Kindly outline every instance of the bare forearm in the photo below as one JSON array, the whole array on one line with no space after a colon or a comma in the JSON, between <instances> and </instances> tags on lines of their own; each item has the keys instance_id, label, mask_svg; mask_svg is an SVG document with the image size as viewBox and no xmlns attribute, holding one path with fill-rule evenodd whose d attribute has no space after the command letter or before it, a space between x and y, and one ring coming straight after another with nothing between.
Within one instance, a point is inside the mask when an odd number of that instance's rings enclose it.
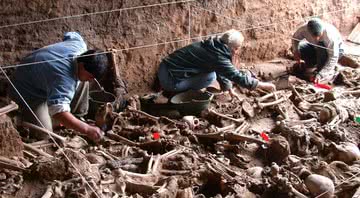
<instances>
[{"instance_id":1,"label":"bare forearm","mask_svg":"<svg viewBox=\"0 0 360 198\"><path fill-rule=\"evenodd\" d=\"M89 125L85 123L78 119L69 112L62 112L54 115L53 117L61 123L67 128L70 128L80 132L81 133L86 134L88 129Z\"/></svg>"},{"instance_id":2,"label":"bare forearm","mask_svg":"<svg viewBox=\"0 0 360 198\"><path fill-rule=\"evenodd\" d=\"M101 141L103 134L99 127L93 126L91 126L84 122L78 119L69 112L60 112L62 113L58 113L53 116L56 120L60 121L65 127L73 129L85 135L91 140L95 142Z\"/></svg>"}]
</instances>

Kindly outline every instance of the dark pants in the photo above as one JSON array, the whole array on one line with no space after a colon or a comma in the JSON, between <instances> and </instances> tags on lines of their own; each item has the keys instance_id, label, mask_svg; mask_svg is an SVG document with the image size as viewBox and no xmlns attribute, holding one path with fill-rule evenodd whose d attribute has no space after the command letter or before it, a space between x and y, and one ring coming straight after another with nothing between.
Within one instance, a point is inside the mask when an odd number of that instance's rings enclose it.
<instances>
[{"instance_id":1,"label":"dark pants","mask_svg":"<svg viewBox=\"0 0 360 198\"><path fill-rule=\"evenodd\" d=\"M300 55L302 60L304 60L306 66L310 68L317 67L318 70L320 70L325 64L328 58L328 56L327 49L317 47L305 41L303 41L299 43L299 49ZM317 44L320 46L321 46L325 47L326 46L322 43Z\"/></svg>"},{"instance_id":2,"label":"dark pants","mask_svg":"<svg viewBox=\"0 0 360 198\"><path fill-rule=\"evenodd\" d=\"M159 81L162 88L167 91L174 92L181 92L189 90L200 90L200 89L208 87L215 79L216 81L216 73L214 72L206 73L202 73L183 79L178 79L172 76L169 72L167 68L166 64L161 63L159 67L158 74Z\"/></svg>"},{"instance_id":3,"label":"dark pants","mask_svg":"<svg viewBox=\"0 0 360 198\"><path fill-rule=\"evenodd\" d=\"M301 73L305 79L308 79L312 77L316 71L320 71L326 63L328 59L328 49L326 49L324 43L322 42L318 42L320 43L316 44L323 47L318 47L311 44L306 41L301 41L299 44L299 49L300 55L302 60L304 60L305 64L300 67L302 68L298 68L295 73ZM350 58L344 55L344 50L340 48L339 52L339 58L338 63L342 64L340 65L356 68L358 67L358 64Z\"/></svg>"}]
</instances>

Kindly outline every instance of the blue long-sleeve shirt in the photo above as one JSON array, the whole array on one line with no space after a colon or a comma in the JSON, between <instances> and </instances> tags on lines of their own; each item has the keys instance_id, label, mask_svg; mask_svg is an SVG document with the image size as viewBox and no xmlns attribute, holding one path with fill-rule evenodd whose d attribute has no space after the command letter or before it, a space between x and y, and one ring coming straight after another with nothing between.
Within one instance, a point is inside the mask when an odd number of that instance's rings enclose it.
<instances>
[{"instance_id":1,"label":"blue long-sleeve shirt","mask_svg":"<svg viewBox=\"0 0 360 198\"><path fill-rule=\"evenodd\" d=\"M46 101L48 105L50 115L52 116L61 112L70 112L70 103L74 96L78 80L76 72L77 72L77 66L74 58L87 50L87 46L82 37L77 32L66 32L62 42L57 43L44 47L33 52L24 58L21 62L21 64L36 63L34 64L18 67L14 76L14 84L26 101L27 100ZM14 92L9 94L14 96Z\"/></svg>"}]
</instances>

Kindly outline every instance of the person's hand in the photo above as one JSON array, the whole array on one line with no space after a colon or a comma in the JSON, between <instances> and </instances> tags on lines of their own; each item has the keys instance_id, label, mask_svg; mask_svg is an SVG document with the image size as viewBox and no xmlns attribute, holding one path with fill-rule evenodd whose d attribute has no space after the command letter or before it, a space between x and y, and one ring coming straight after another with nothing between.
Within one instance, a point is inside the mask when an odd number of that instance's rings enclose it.
<instances>
[{"instance_id":1,"label":"person's hand","mask_svg":"<svg viewBox=\"0 0 360 198\"><path fill-rule=\"evenodd\" d=\"M255 88L259 88L265 90L269 92L274 92L276 90L276 86L272 83L264 82L259 81L257 87Z\"/></svg>"},{"instance_id":2,"label":"person's hand","mask_svg":"<svg viewBox=\"0 0 360 198\"><path fill-rule=\"evenodd\" d=\"M96 143L100 141L101 140L103 136L103 132L99 128L95 126L90 126L90 124L86 132L86 136L94 142Z\"/></svg>"},{"instance_id":3,"label":"person's hand","mask_svg":"<svg viewBox=\"0 0 360 198\"><path fill-rule=\"evenodd\" d=\"M299 51L295 51L297 52L294 52L294 57L295 61L299 64L301 63L301 57Z\"/></svg>"},{"instance_id":4,"label":"person's hand","mask_svg":"<svg viewBox=\"0 0 360 198\"><path fill-rule=\"evenodd\" d=\"M317 74L313 76L313 81L312 82L316 84L317 83L327 83L326 79L322 78L323 77L319 74Z\"/></svg>"},{"instance_id":5,"label":"person's hand","mask_svg":"<svg viewBox=\"0 0 360 198\"><path fill-rule=\"evenodd\" d=\"M318 82L322 79L321 78L319 75L315 75L310 78L310 82L315 83L320 83Z\"/></svg>"},{"instance_id":6,"label":"person's hand","mask_svg":"<svg viewBox=\"0 0 360 198\"><path fill-rule=\"evenodd\" d=\"M323 78L319 75L316 75L313 81L311 81L315 84L331 84L331 80L325 79L327 78Z\"/></svg>"},{"instance_id":7,"label":"person's hand","mask_svg":"<svg viewBox=\"0 0 360 198\"><path fill-rule=\"evenodd\" d=\"M233 100L235 98L239 100L240 102L241 100L241 99L239 95L235 92L233 88L232 87L229 91L229 93Z\"/></svg>"}]
</instances>

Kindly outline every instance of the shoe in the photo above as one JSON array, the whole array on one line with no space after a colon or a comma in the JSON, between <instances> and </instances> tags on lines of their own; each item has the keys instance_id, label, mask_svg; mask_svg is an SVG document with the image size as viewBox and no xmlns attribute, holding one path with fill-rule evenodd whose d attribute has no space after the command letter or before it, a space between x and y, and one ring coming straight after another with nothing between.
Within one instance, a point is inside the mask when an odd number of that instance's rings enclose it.
<instances>
[{"instance_id":1,"label":"shoe","mask_svg":"<svg viewBox=\"0 0 360 198\"><path fill-rule=\"evenodd\" d=\"M342 58L339 58L338 62L340 65L349 67L354 68L359 68L360 66L360 64L352 58L351 57L347 55L343 55L343 56L340 57Z\"/></svg>"}]
</instances>

